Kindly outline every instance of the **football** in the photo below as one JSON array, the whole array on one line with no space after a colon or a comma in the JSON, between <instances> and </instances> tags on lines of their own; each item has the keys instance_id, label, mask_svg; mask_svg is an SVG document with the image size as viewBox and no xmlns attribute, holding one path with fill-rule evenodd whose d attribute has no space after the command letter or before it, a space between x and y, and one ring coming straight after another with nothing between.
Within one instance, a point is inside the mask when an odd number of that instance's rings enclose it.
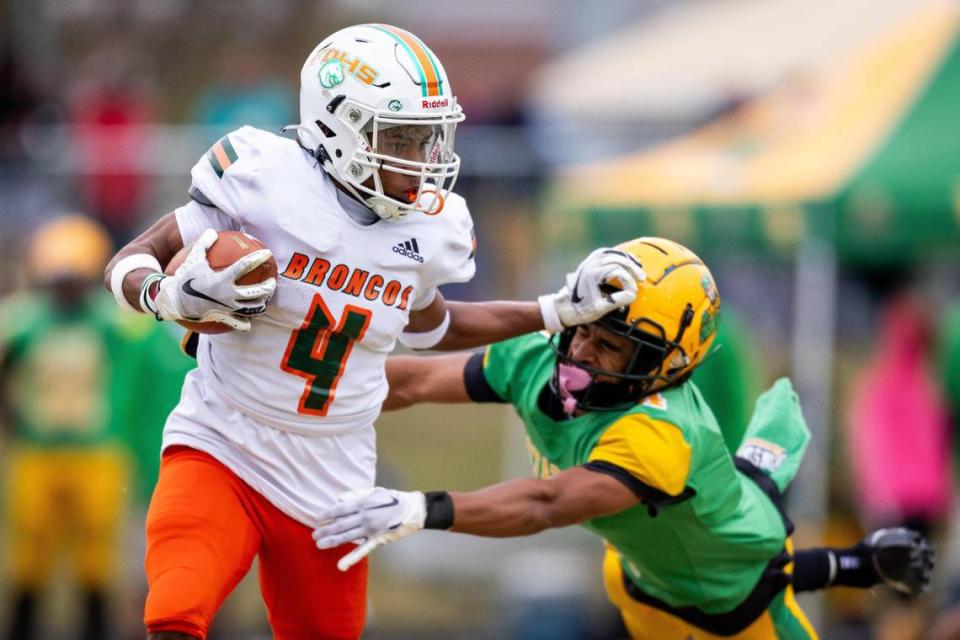
<instances>
[{"instance_id":1,"label":"football","mask_svg":"<svg viewBox=\"0 0 960 640\"><path fill-rule=\"evenodd\" d=\"M229 266L241 258L258 250L266 248L259 240L248 234L237 231L220 231L216 240L207 251L207 259L212 269L220 270ZM237 280L237 284L245 285L258 283L277 275L278 271L275 259L271 256L268 260ZM179 319L177 323L192 331L208 334L217 334L232 331L231 326L218 322L193 322ZM191 246L185 246L171 259L165 269L166 275L172 275L188 256Z\"/></svg>"}]
</instances>

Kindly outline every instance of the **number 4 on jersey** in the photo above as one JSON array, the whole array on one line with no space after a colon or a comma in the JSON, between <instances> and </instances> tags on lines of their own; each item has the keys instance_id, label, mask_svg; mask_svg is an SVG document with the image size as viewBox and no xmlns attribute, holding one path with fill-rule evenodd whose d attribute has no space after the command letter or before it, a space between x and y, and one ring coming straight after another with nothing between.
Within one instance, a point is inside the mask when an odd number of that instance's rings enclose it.
<instances>
[{"instance_id":1,"label":"number 4 on jersey","mask_svg":"<svg viewBox=\"0 0 960 640\"><path fill-rule=\"evenodd\" d=\"M372 314L370 310L350 305L346 306L334 329L335 320L320 295L315 294L311 306L301 327L293 331L281 364L281 370L306 379L306 385L298 406L298 413L325 417L334 398L336 387L343 372L354 343L362 338L370 322Z\"/></svg>"}]
</instances>

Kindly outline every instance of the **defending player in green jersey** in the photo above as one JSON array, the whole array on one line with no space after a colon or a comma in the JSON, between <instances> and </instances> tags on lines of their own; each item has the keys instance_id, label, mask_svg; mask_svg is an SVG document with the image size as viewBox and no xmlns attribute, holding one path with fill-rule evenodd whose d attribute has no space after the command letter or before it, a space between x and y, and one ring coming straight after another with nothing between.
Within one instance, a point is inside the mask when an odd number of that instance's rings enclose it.
<instances>
[{"instance_id":1,"label":"defending player in green jersey","mask_svg":"<svg viewBox=\"0 0 960 640\"><path fill-rule=\"evenodd\" d=\"M532 334L490 346L484 354L394 358L387 368L391 390L385 408L396 408L419 402L499 401L512 403L524 424L536 478L513 480L470 493L402 492L378 488L348 498L322 515L314 536L322 549L351 541L360 545L341 561L346 567L379 546L425 527L496 537L526 535L554 527L581 524L603 537L607 544L604 575L607 592L634 638L683 639L691 638L808 639L817 635L794 599L794 592L836 584L866 587L885 580L906 592L922 591L929 579L930 551L918 534L902 529L880 530L850 549L812 549L794 553L790 536L794 527L782 509L780 497L800 464L809 435L790 381L780 380L760 398L736 457L731 457L714 416L689 376L708 354L715 337L721 300L711 273L695 254L672 241L643 237L615 248L638 260L645 274L634 302L593 323L568 329L554 335Z\"/></svg>"}]
</instances>

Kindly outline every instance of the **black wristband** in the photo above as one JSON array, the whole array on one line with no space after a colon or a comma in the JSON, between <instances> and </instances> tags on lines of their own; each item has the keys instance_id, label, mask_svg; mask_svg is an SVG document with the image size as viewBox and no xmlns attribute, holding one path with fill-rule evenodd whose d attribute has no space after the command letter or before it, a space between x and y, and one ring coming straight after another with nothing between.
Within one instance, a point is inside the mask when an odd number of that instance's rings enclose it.
<instances>
[{"instance_id":1,"label":"black wristband","mask_svg":"<svg viewBox=\"0 0 960 640\"><path fill-rule=\"evenodd\" d=\"M837 564L836 575L831 583L832 586L845 586L861 588L868 588L880 583L882 579L876 570L873 560L873 547L863 542L850 547L841 549L833 549Z\"/></svg>"},{"instance_id":2,"label":"black wristband","mask_svg":"<svg viewBox=\"0 0 960 640\"><path fill-rule=\"evenodd\" d=\"M448 493L444 491L432 491L425 493L426 503L426 517L424 525L424 529L437 529L446 530L452 527L454 520L454 507L452 499Z\"/></svg>"},{"instance_id":3,"label":"black wristband","mask_svg":"<svg viewBox=\"0 0 960 640\"><path fill-rule=\"evenodd\" d=\"M833 577L831 568L834 563L830 557L831 550L824 548L801 549L794 553L794 569L792 579L795 592L805 592L823 589L829 586Z\"/></svg>"}]
</instances>

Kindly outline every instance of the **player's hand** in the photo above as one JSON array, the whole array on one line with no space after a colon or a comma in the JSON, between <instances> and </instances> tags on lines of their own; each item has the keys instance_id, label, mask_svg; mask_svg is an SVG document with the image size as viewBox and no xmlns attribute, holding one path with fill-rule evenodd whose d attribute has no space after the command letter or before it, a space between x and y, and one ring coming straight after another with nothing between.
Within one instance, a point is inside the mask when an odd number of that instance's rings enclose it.
<instances>
[{"instance_id":1,"label":"player's hand","mask_svg":"<svg viewBox=\"0 0 960 640\"><path fill-rule=\"evenodd\" d=\"M609 248L602 248L594 251L583 260L574 272L567 274L566 285L554 294L541 296L538 300L547 330L553 332L559 331L566 327L589 323L598 320L609 312L632 303L637 293L637 283L645 280L645 274L641 264L632 256L625 252Z\"/></svg>"},{"instance_id":2,"label":"player's hand","mask_svg":"<svg viewBox=\"0 0 960 640\"><path fill-rule=\"evenodd\" d=\"M916 595L929 591L934 560L933 551L926 539L920 533L904 527L882 528L869 534L863 541L871 550L871 559L879 577L887 584L896 590L908 595Z\"/></svg>"},{"instance_id":3,"label":"player's hand","mask_svg":"<svg viewBox=\"0 0 960 640\"><path fill-rule=\"evenodd\" d=\"M217 239L217 232L211 228L203 232L173 276L166 277L161 280L158 294L154 302L158 319L168 320L211 321L221 322L237 330L247 330L251 327L249 317L262 314L276 287L276 280L272 278L252 285L237 285L237 280L271 258L271 251L264 249L251 253L224 269L216 271L211 268L206 256L206 251Z\"/></svg>"},{"instance_id":4,"label":"player's hand","mask_svg":"<svg viewBox=\"0 0 960 640\"><path fill-rule=\"evenodd\" d=\"M347 492L339 497L339 502L318 514L319 524L314 530L312 536L318 548L323 549L331 548L350 542L358 544L355 549L342 557L337 564L339 571L345 571L365 557L379 546L398 540L422 529L426 519L426 498L422 492L405 492L376 487L369 489Z\"/></svg>"}]
</instances>

